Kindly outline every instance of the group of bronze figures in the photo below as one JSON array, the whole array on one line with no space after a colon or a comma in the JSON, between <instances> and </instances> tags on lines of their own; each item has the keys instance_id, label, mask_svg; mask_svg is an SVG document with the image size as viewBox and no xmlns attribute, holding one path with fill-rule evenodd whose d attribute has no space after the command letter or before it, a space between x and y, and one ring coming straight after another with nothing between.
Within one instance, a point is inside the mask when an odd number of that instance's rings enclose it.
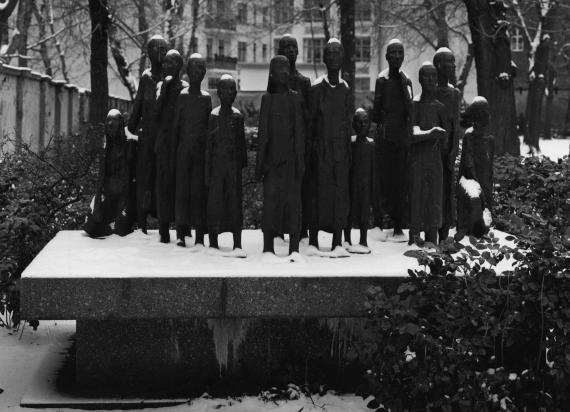
<instances>
[{"instance_id":1,"label":"group of bronze figures","mask_svg":"<svg viewBox=\"0 0 570 412\"><path fill-rule=\"evenodd\" d=\"M492 198L493 137L489 133L489 110L487 101L479 96L460 116L460 92L451 85L455 75L455 58L449 48L438 49L432 62L422 64L418 77L423 91L414 98L410 79L400 70L404 57L404 45L395 39L388 44L386 55L389 68L378 76L371 114L361 108L354 110L351 89L341 77L343 47L337 39L331 39L324 48L323 59L328 73L312 83L296 69L298 43L290 34L280 38L278 54L270 62L267 92L262 97L259 120L255 177L263 183L263 208L262 213L263 251L274 255L274 238L288 233L290 261L300 260L299 243L302 236L310 238L306 255L345 257L352 253L368 253L367 232L371 220L382 229L386 213L391 217L394 229L388 240L405 241L403 228L409 228L409 244L437 243L448 238L450 228L456 225L458 236L469 234L480 236L488 229ZM113 233L125 236L135 224L146 234L148 214L157 216L161 243L170 243L169 229L172 223L176 225L177 244L183 247L195 228L195 251L204 246L204 236L208 233L210 249L218 250L218 234L233 232L234 249L230 256L246 257L241 245L242 215L242 169L248 165L243 115L232 106L237 94L236 81L228 74L220 78L216 89L221 105L213 109L210 95L199 88L206 73L206 61L198 54L192 54L187 63L188 84L179 77L184 60L176 50L167 51L167 44L161 36L153 36L148 45L148 55L152 65L142 76L132 112L125 129L123 116L116 110L110 110L106 124L106 144L94 206L84 229L90 236L98 237ZM318 231L332 232L331 252L319 250ZM464 134L458 180L455 173L462 127L469 127ZM353 246L350 233L355 224L360 230L359 243ZM374 140L369 135L371 120L377 124ZM138 140L127 140L126 134L138 135Z\"/></svg>"}]
</instances>

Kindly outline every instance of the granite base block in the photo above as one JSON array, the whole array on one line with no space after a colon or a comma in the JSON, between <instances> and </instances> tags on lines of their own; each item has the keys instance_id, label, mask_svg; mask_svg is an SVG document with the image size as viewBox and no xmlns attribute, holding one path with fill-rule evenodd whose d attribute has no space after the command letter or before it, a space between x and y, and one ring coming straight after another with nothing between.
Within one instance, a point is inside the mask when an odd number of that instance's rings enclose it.
<instances>
[{"instance_id":1,"label":"granite base block","mask_svg":"<svg viewBox=\"0 0 570 412\"><path fill-rule=\"evenodd\" d=\"M123 392L172 391L189 395L199 395L207 390L210 394L255 393L272 386L283 386L291 382L332 385L337 389L354 386L355 380L359 380L363 372L355 358L350 360L350 345L363 327L364 319L312 319L283 318L279 319L208 319L168 320L123 320L103 321L77 320L76 351L76 379L79 387L115 390Z\"/></svg>"}]
</instances>

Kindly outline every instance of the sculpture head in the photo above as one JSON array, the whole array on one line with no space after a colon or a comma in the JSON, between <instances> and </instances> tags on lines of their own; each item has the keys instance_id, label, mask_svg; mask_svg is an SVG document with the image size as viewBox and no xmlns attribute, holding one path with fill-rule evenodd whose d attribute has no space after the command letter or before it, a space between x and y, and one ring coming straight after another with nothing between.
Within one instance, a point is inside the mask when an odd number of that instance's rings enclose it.
<instances>
[{"instance_id":1,"label":"sculpture head","mask_svg":"<svg viewBox=\"0 0 570 412\"><path fill-rule=\"evenodd\" d=\"M166 40L162 36L158 35L152 36L147 45L147 54L152 64L160 64L162 63L167 52L168 47Z\"/></svg>"},{"instance_id":2,"label":"sculpture head","mask_svg":"<svg viewBox=\"0 0 570 412\"><path fill-rule=\"evenodd\" d=\"M353 128L358 136L368 136L370 127L370 122L368 114L366 110L362 108L358 108L355 113L353 120Z\"/></svg>"},{"instance_id":3,"label":"sculpture head","mask_svg":"<svg viewBox=\"0 0 570 412\"><path fill-rule=\"evenodd\" d=\"M124 118L122 114L119 110L115 109L111 109L108 113L106 117L105 126L105 135L111 139L107 139L107 143L111 143L116 140L120 137L124 137L122 133L124 125Z\"/></svg>"},{"instance_id":4,"label":"sculpture head","mask_svg":"<svg viewBox=\"0 0 570 412\"><path fill-rule=\"evenodd\" d=\"M290 34L285 34L280 38L279 43L278 50L277 54L285 56L288 60L291 65L295 64L298 54L298 47L297 40Z\"/></svg>"},{"instance_id":5,"label":"sculpture head","mask_svg":"<svg viewBox=\"0 0 570 412\"><path fill-rule=\"evenodd\" d=\"M174 49L172 49L167 52L162 65L162 71L164 77L171 76L175 78L178 77L183 64L182 58L179 52Z\"/></svg>"},{"instance_id":6,"label":"sculpture head","mask_svg":"<svg viewBox=\"0 0 570 412\"><path fill-rule=\"evenodd\" d=\"M336 71L341 69L344 53L344 49L340 41L335 38L331 38L325 46L323 52L323 60L326 66L328 71Z\"/></svg>"},{"instance_id":7,"label":"sculpture head","mask_svg":"<svg viewBox=\"0 0 570 412\"><path fill-rule=\"evenodd\" d=\"M267 89L268 93L274 93L280 90L286 90L289 88L288 84L290 72L290 68L289 61L286 56L281 55L277 55L271 59L270 64L269 72L268 85Z\"/></svg>"},{"instance_id":8,"label":"sculpture head","mask_svg":"<svg viewBox=\"0 0 570 412\"><path fill-rule=\"evenodd\" d=\"M220 100L221 106L226 108L231 107L237 95L237 86L236 82L232 76L228 74L223 74L217 84L217 95Z\"/></svg>"},{"instance_id":9,"label":"sculpture head","mask_svg":"<svg viewBox=\"0 0 570 412\"><path fill-rule=\"evenodd\" d=\"M490 122L490 115L489 104L486 98L479 96L475 96L471 104L464 113L463 118L464 122L468 124L473 124L477 128L483 128L488 126Z\"/></svg>"},{"instance_id":10,"label":"sculpture head","mask_svg":"<svg viewBox=\"0 0 570 412\"><path fill-rule=\"evenodd\" d=\"M206 71L206 64L205 60L200 53L194 53L189 58L186 70L190 84L200 84L204 78Z\"/></svg>"},{"instance_id":11,"label":"sculpture head","mask_svg":"<svg viewBox=\"0 0 570 412\"><path fill-rule=\"evenodd\" d=\"M455 64L455 58L453 53L450 49L446 47L442 47L437 50L433 58L433 65L435 66L439 76L442 76L447 79L453 79L455 76L456 65Z\"/></svg>"},{"instance_id":12,"label":"sculpture head","mask_svg":"<svg viewBox=\"0 0 570 412\"><path fill-rule=\"evenodd\" d=\"M395 72L399 71L403 62L404 58L404 47L402 42L398 39L392 39L388 44L386 52L386 59L388 63L391 72Z\"/></svg>"},{"instance_id":13,"label":"sculpture head","mask_svg":"<svg viewBox=\"0 0 570 412\"><path fill-rule=\"evenodd\" d=\"M435 67L432 63L428 61L423 63L419 71L419 81L422 87L422 93L427 92L429 93L435 91L437 84L437 71Z\"/></svg>"}]
</instances>

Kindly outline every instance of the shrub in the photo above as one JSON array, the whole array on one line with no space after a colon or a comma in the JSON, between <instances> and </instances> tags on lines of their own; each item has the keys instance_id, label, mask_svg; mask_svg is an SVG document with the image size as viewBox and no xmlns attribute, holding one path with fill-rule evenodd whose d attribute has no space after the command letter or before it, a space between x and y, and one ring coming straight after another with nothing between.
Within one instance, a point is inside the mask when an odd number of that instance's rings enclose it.
<instances>
[{"instance_id":1,"label":"shrub","mask_svg":"<svg viewBox=\"0 0 570 412\"><path fill-rule=\"evenodd\" d=\"M12 313L12 324L19 323L17 282L23 270L55 234L60 230L80 228L87 214L91 197L95 186L97 165L95 153L79 136L72 136L68 142L63 142L59 139L53 139L44 151L36 154L24 145L15 153L2 153L0 160L0 249L2 253L0 257L0 312L4 317L4 323L10 326L7 316Z\"/></svg>"},{"instance_id":2,"label":"shrub","mask_svg":"<svg viewBox=\"0 0 570 412\"><path fill-rule=\"evenodd\" d=\"M505 157L496 161L495 221L498 226L518 236L511 245L499 244L493 233L480 240L471 237L467 246L450 240L433 251L406 252L417 259L424 269L409 272L410 278L401 284L392 296L381 288L372 289L368 305L371 317L363 336L354 346L354 354L369 365L365 386L361 386L363 396L374 395L369 408L380 410L496 411L566 410L570 394L570 248L568 241L569 201L568 160L558 163L546 160ZM507 259L513 263L513 270L497 276L496 265Z\"/></svg>"}]
</instances>

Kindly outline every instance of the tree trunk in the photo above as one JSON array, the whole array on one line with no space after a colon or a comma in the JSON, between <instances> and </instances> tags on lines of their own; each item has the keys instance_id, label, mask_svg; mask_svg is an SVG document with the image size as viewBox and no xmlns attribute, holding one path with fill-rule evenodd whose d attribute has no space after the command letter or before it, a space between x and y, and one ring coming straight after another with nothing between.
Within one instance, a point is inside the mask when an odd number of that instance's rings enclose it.
<instances>
[{"instance_id":1,"label":"tree trunk","mask_svg":"<svg viewBox=\"0 0 570 412\"><path fill-rule=\"evenodd\" d=\"M444 47L449 48L449 29L446 18L446 3L443 2L430 13L433 21L436 26L437 38L437 49ZM427 6L429 3L429 8L434 6L429 2L425 2Z\"/></svg>"},{"instance_id":2,"label":"tree trunk","mask_svg":"<svg viewBox=\"0 0 570 412\"><path fill-rule=\"evenodd\" d=\"M352 93L352 102L354 106L355 65L355 2L352 0L339 0L340 10L340 18L341 22L340 27L341 40L344 50L344 56L342 66L342 77L348 84Z\"/></svg>"},{"instance_id":3,"label":"tree trunk","mask_svg":"<svg viewBox=\"0 0 570 412\"><path fill-rule=\"evenodd\" d=\"M543 41L541 41L536 51L534 59L534 66L530 68L529 81L529 89L527 99L527 107L526 111L528 124L527 133L525 136L525 143L532 149L530 151L539 150L539 143L542 114L543 97L545 93L548 61L550 53L550 41L548 38Z\"/></svg>"},{"instance_id":4,"label":"tree trunk","mask_svg":"<svg viewBox=\"0 0 570 412\"><path fill-rule=\"evenodd\" d=\"M141 78L146 67L147 63L147 52L146 48L149 40L148 27L146 16L146 0L140 0L136 2L138 19L138 29L141 34L142 44L139 63L139 78Z\"/></svg>"},{"instance_id":5,"label":"tree trunk","mask_svg":"<svg viewBox=\"0 0 570 412\"><path fill-rule=\"evenodd\" d=\"M89 110L90 108L89 119L91 125L104 124L107 114L109 89L108 88L108 77L107 73L108 57L107 51L108 45L108 27L109 23L108 18L107 0L89 0L89 9L92 27L91 40L90 70L91 92Z\"/></svg>"},{"instance_id":6,"label":"tree trunk","mask_svg":"<svg viewBox=\"0 0 570 412\"><path fill-rule=\"evenodd\" d=\"M110 42L110 48L113 59L115 62L120 79L123 84L128 90L131 100L134 100L137 88L136 82L131 73L129 65L126 59L122 44L116 33L117 30L114 23L110 22L108 33Z\"/></svg>"},{"instance_id":7,"label":"tree trunk","mask_svg":"<svg viewBox=\"0 0 570 412\"><path fill-rule=\"evenodd\" d=\"M47 34L46 29L46 9L45 0L44 0L39 9L37 3L34 2L32 10L34 14L38 27L39 39L45 39ZM39 47L39 52L43 62L44 66L45 73L50 76L52 76L51 60L49 56L46 41L42 41Z\"/></svg>"},{"instance_id":8,"label":"tree trunk","mask_svg":"<svg viewBox=\"0 0 570 412\"><path fill-rule=\"evenodd\" d=\"M512 76L510 42L505 24L499 24L499 20L505 21L506 17L492 7L488 0L465 0L474 53L477 75L477 82L478 94L485 97L489 101L491 116L491 129L495 139L495 152L498 156L506 152L515 155L520 155L520 146L516 131L516 116L514 92L514 86Z\"/></svg>"},{"instance_id":9,"label":"tree trunk","mask_svg":"<svg viewBox=\"0 0 570 412\"><path fill-rule=\"evenodd\" d=\"M199 0L192 0L192 21L190 41L186 57L186 61L190 56L192 54L198 52L198 47L197 43L196 32L198 24L199 12Z\"/></svg>"},{"instance_id":10,"label":"tree trunk","mask_svg":"<svg viewBox=\"0 0 570 412\"><path fill-rule=\"evenodd\" d=\"M469 75L472 65L474 57L474 48L472 43L468 43L468 49L465 61L458 80L456 86L460 92L461 100L465 99L464 98L464 90L467 83L467 79Z\"/></svg>"},{"instance_id":11,"label":"tree trunk","mask_svg":"<svg viewBox=\"0 0 570 412\"><path fill-rule=\"evenodd\" d=\"M9 35L8 19L14 10L19 0L4 0L8 2L0 11L0 55L3 54L4 48L9 42L9 38L8 33Z\"/></svg>"},{"instance_id":12,"label":"tree trunk","mask_svg":"<svg viewBox=\"0 0 570 412\"><path fill-rule=\"evenodd\" d=\"M25 1L21 1L18 8L17 21L16 25L18 32L18 36L17 51L19 55L18 64L21 67L27 67L28 60L23 56L27 56L28 32L31 20L32 10L34 6L35 0L29 0Z\"/></svg>"},{"instance_id":13,"label":"tree trunk","mask_svg":"<svg viewBox=\"0 0 570 412\"><path fill-rule=\"evenodd\" d=\"M330 32L328 20L328 8L325 8L323 4L320 4L319 7L320 7L323 24L323 29L325 41L325 43L329 41L330 39Z\"/></svg>"}]
</instances>

